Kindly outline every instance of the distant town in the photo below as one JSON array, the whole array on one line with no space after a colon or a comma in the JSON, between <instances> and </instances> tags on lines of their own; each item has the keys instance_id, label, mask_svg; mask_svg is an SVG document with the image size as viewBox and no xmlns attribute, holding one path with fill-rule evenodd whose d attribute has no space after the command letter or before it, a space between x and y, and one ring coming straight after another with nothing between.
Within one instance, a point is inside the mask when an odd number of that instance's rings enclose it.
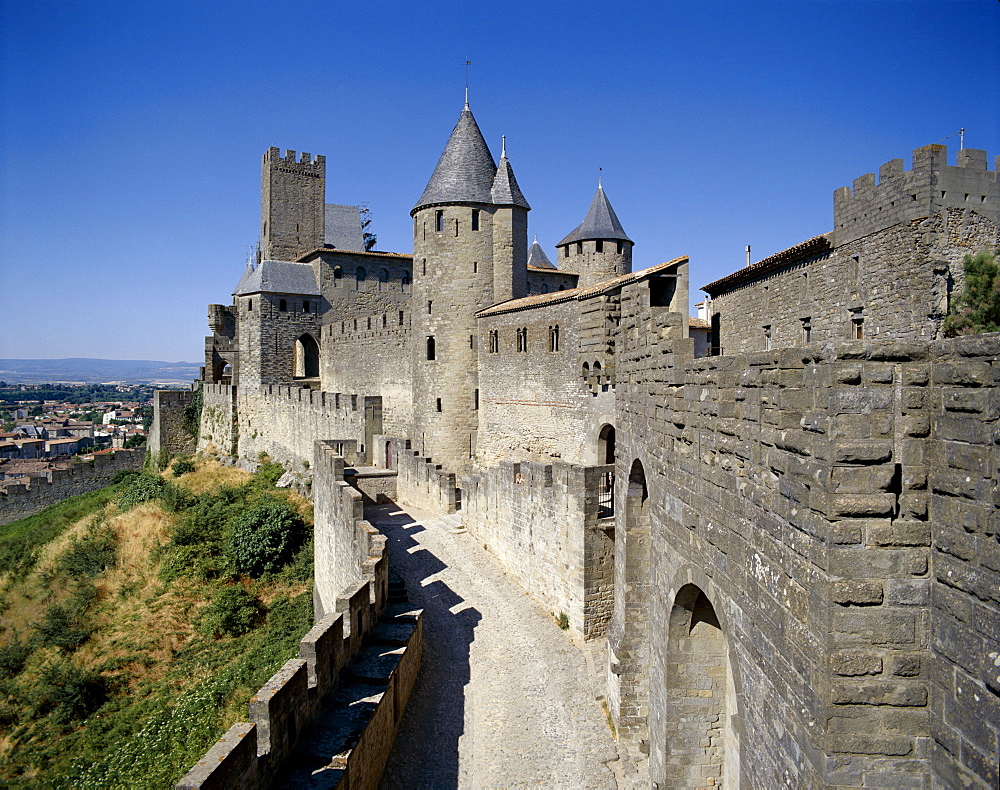
<instances>
[{"instance_id":1,"label":"distant town","mask_svg":"<svg viewBox=\"0 0 1000 790\"><path fill-rule=\"evenodd\" d=\"M30 485L33 479L50 479L54 470L69 469L73 464L92 460L95 454L113 453L115 449L143 447L152 417L151 401L154 387L146 385L91 384L79 385L55 384L12 384L0 380L0 490L10 485Z\"/></svg>"}]
</instances>

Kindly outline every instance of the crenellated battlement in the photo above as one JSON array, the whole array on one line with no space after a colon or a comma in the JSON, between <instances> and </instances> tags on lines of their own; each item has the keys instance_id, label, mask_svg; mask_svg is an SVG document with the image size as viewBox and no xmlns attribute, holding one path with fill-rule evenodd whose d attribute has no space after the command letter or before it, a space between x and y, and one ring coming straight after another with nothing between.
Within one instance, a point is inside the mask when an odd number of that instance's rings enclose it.
<instances>
[{"instance_id":1,"label":"crenellated battlement","mask_svg":"<svg viewBox=\"0 0 1000 790\"><path fill-rule=\"evenodd\" d=\"M834 192L834 239L837 247L890 226L935 215L944 209L963 209L975 211L996 222L1000 221L1000 183L997 178L997 163L991 171L987 165L987 151L977 149L963 149L958 152L956 165L948 165L948 146L935 144L913 150L913 169L905 171L903 159L893 159L880 167L877 181L874 173L867 173L854 179L852 187L841 187Z\"/></svg>"},{"instance_id":2,"label":"crenellated battlement","mask_svg":"<svg viewBox=\"0 0 1000 790\"><path fill-rule=\"evenodd\" d=\"M280 148L273 146L268 149L264 156L265 163L277 164L305 169L315 169L325 172L325 156L321 155L314 156L307 152L303 152L297 156L297 151L289 149L282 156Z\"/></svg>"}]
</instances>

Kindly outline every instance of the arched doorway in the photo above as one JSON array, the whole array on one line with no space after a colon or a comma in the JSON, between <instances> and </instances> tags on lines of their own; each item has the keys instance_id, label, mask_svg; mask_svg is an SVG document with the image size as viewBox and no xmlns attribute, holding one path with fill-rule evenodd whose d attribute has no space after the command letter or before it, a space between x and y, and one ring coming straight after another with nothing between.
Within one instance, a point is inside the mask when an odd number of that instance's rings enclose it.
<instances>
[{"instance_id":1,"label":"arched doorway","mask_svg":"<svg viewBox=\"0 0 1000 790\"><path fill-rule=\"evenodd\" d=\"M616 445L615 447L616 435L614 426L606 423L600 430L598 438L598 456L597 461L599 465L611 464L615 464Z\"/></svg>"},{"instance_id":2,"label":"arched doorway","mask_svg":"<svg viewBox=\"0 0 1000 790\"><path fill-rule=\"evenodd\" d=\"M650 500L643 463L637 458L630 467L623 507L616 531L614 574L614 611L608 633L609 667L609 695L613 715L621 732L644 741L647 736L647 722L650 647L649 638L650 535L651 531Z\"/></svg>"},{"instance_id":3,"label":"arched doorway","mask_svg":"<svg viewBox=\"0 0 1000 790\"><path fill-rule=\"evenodd\" d=\"M316 378L320 376L319 355L319 347L317 341L309 334L304 334L296 340L295 347L294 369L293 376L297 378Z\"/></svg>"},{"instance_id":4,"label":"arched doorway","mask_svg":"<svg viewBox=\"0 0 1000 790\"><path fill-rule=\"evenodd\" d=\"M731 723L736 712L736 698L726 642L715 608L703 591L695 584L686 584L677 592L668 622L668 641L665 751L666 787L692 787L702 785L706 777L712 776L717 787L739 787L738 747Z\"/></svg>"}]
</instances>

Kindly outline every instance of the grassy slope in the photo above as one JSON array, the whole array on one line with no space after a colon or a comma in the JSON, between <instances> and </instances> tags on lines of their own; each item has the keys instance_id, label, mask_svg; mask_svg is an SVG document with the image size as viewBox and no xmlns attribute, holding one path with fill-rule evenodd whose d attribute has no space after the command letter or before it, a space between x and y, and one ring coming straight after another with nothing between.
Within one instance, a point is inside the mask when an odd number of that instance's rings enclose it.
<instances>
[{"instance_id":1,"label":"grassy slope","mask_svg":"<svg viewBox=\"0 0 1000 790\"><path fill-rule=\"evenodd\" d=\"M274 499L287 501L311 520L309 503L240 471L200 459L197 471L178 478L173 511L158 501L146 502L122 513L114 502L124 485L85 495L0 530L0 785L7 787L171 787L232 722L246 719L248 699L286 659L296 655L298 640L311 624L311 543L306 543L283 570L255 579L234 574L220 548L227 524L251 504ZM236 636L202 633L197 627L203 610L221 589L239 586L267 608L248 633ZM109 544L113 546L111 566L88 575ZM52 609L70 613L67 626L51 628ZM86 636L80 644L60 644L75 626ZM218 491L223 495L219 503L209 497Z\"/></svg>"}]
</instances>

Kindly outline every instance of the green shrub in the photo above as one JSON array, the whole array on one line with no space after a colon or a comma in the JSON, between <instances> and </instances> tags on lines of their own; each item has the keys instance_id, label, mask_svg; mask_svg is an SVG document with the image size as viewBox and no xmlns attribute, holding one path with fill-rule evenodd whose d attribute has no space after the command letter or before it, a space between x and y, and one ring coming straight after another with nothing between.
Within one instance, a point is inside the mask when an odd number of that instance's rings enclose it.
<instances>
[{"instance_id":1,"label":"green shrub","mask_svg":"<svg viewBox=\"0 0 1000 790\"><path fill-rule=\"evenodd\" d=\"M943 326L944 334L951 336L1000 331L1000 269L994 252L985 251L972 255L966 255L964 260L965 288L955 299L951 305Z\"/></svg>"},{"instance_id":2,"label":"green shrub","mask_svg":"<svg viewBox=\"0 0 1000 790\"><path fill-rule=\"evenodd\" d=\"M302 543L305 536L305 525L299 513L285 503L275 501L258 505L246 513L232 525L229 540L229 554L236 572L254 575L264 572L275 571L287 562Z\"/></svg>"},{"instance_id":3,"label":"green shrub","mask_svg":"<svg viewBox=\"0 0 1000 790\"><path fill-rule=\"evenodd\" d=\"M110 482L111 485L115 485L131 480L140 474L139 470L131 469L123 469L115 473Z\"/></svg>"},{"instance_id":4,"label":"green shrub","mask_svg":"<svg viewBox=\"0 0 1000 790\"><path fill-rule=\"evenodd\" d=\"M201 632L208 635L239 636L249 632L260 619L265 610L260 601L241 586L230 586L224 588L214 595L211 603L203 612L198 627Z\"/></svg>"},{"instance_id":5,"label":"green shrub","mask_svg":"<svg viewBox=\"0 0 1000 790\"><path fill-rule=\"evenodd\" d=\"M269 488L273 488L278 479L284 474L285 470L281 464L269 461L265 461L259 468L256 474L256 480L261 487Z\"/></svg>"},{"instance_id":6,"label":"green shrub","mask_svg":"<svg viewBox=\"0 0 1000 790\"><path fill-rule=\"evenodd\" d=\"M52 604L45 612L41 620L36 625L36 630L39 638L43 644L56 646L66 651L75 650L89 638L91 630L84 622L83 613L79 607L70 607L59 604Z\"/></svg>"},{"instance_id":7,"label":"green shrub","mask_svg":"<svg viewBox=\"0 0 1000 790\"><path fill-rule=\"evenodd\" d=\"M74 537L69 548L58 558L57 567L71 578L93 578L115 565L117 554L117 540L112 530L105 525L100 526L95 522L83 537Z\"/></svg>"},{"instance_id":8,"label":"green shrub","mask_svg":"<svg viewBox=\"0 0 1000 790\"><path fill-rule=\"evenodd\" d=\"M19 636L15 633L10 641L0 646L0 678L15 676L22 670L33 649L29 642L20 640Z\"/></svg>"},{"instance_id":9,"label":"green shrub","mask_svg":"<svg viewBox=\"0 0 1000 790\"><path fill-rule=\"evenodd\" d=\"M196 469L195 464L189 459L180 459L175 461L172 467L172 473L174 477L180 477L181 475L193 473Z\"/></svg>"},{"instance_id":10,"label":"green shrub","mask_svg":"<svg viewBox=\"0 0 1000 790\"><path fill-rule=\"evenodd\" d=\"M569 623L568 616L562 611L557 618L557 623L562 630L568 630L570 624Z\"/></svg>"},{"instance_id":11,"label":"green shrub","mask_svg":"<svg viewBox=\"0 0 1000 790\"><path fill-rule=\"evenodd\" d=\"M162 496L166 487L165 481L157 476L143 473L135 477L122 491L118 499L118 503L121 510L128 510L143 502L155 499Z\"/></svg>"},{"instance_id":12,"label":"green shrub","mask_svg":"<svg viewBox=\"0 0 1000 790\"><path fill-rule=\"evenodd\" d=\"M106 681L100 673L82 669L66 659L60 659L46 666L42 671L35 687L36 697L36 707L39 712L51 712L53 718L56 722L63 723L86 718L104 703L108 695L108 689Z\"/></svg>"}]
</instances>

